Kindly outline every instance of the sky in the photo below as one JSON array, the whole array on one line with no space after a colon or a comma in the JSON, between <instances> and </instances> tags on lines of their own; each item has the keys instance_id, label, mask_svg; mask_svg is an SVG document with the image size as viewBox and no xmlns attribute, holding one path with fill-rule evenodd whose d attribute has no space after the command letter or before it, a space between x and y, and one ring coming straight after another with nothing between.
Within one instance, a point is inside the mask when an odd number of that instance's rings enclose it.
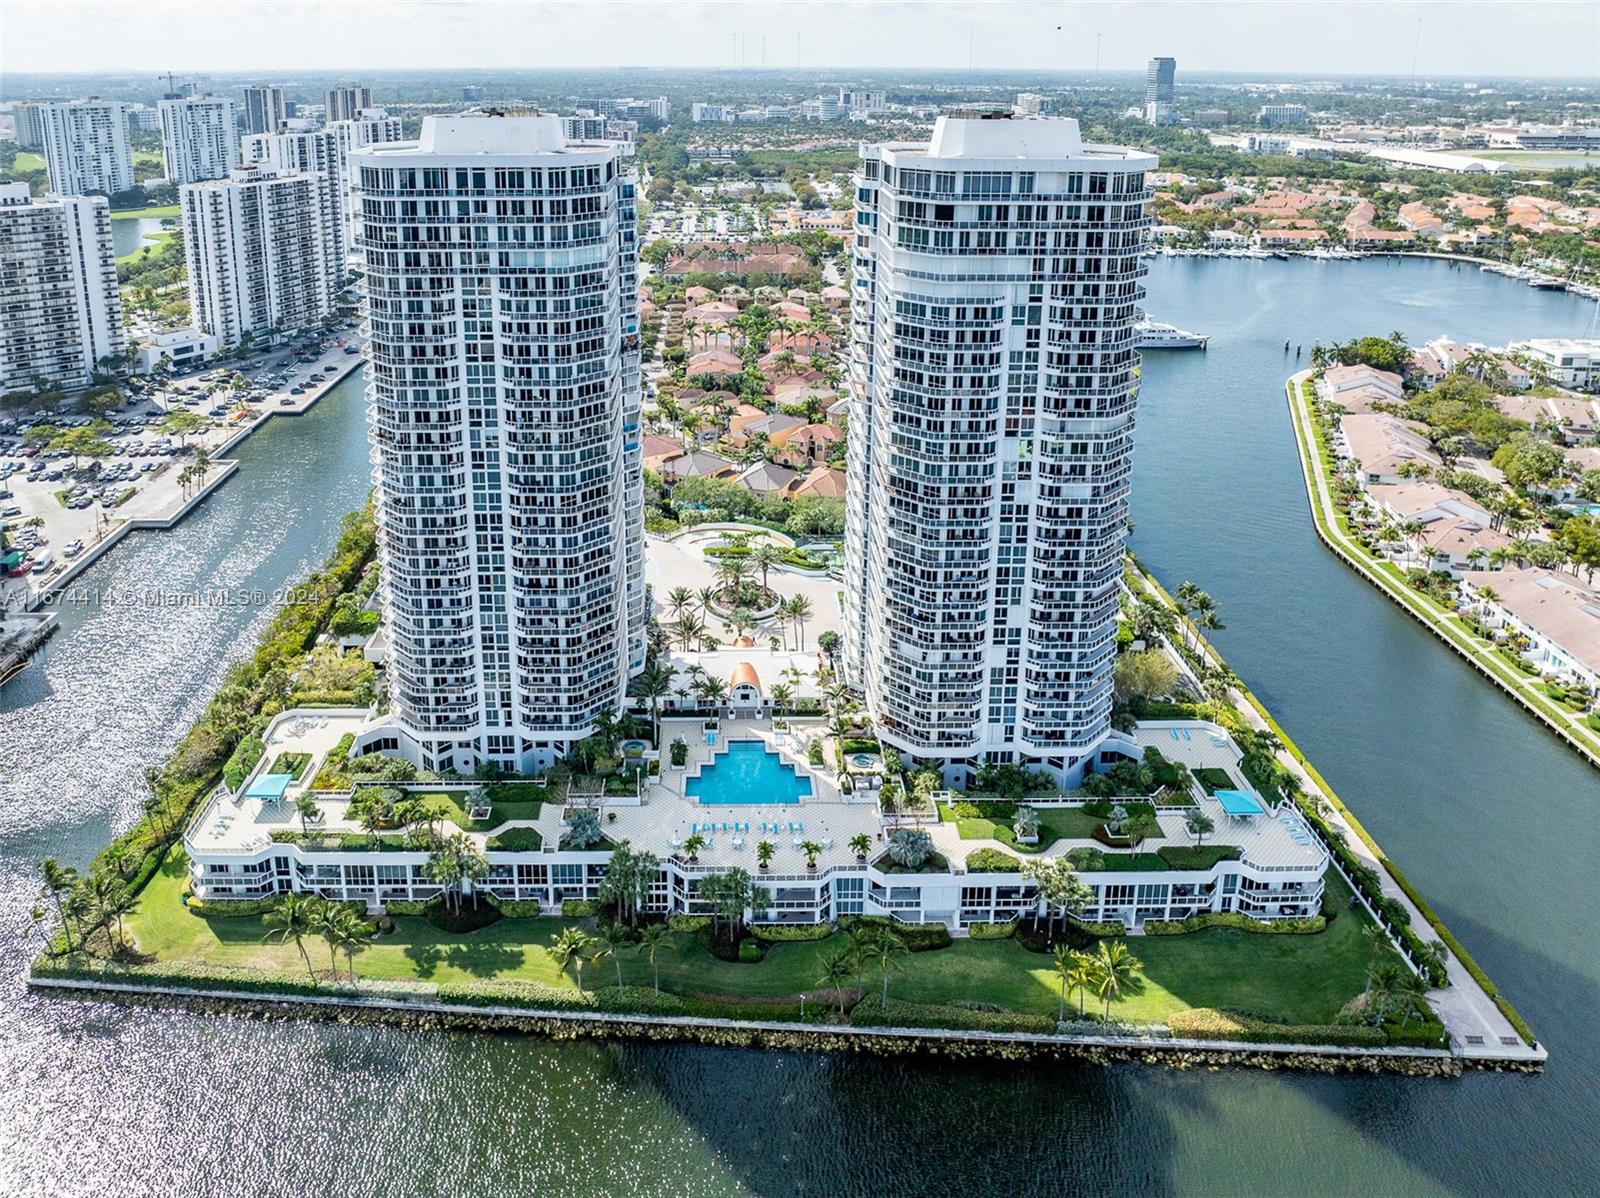
<instances>
[{"instance_id":1,"label":"sky","mask_svg":"<svg viewBox=\"0 0 1600 1198\"><path fill-rule=\"evenodd\" d=\"M0 71L230 72L408 68L699 67L1018 68L1093 69L1097 45L1103 70L1135 70L1156 54L1176 56L1180 70L1277 74L1412 74L1439 76L1574 76L1600 82L1600 1L1510 2L1503 0L1275 0L1087 3L936 0L698 0L553 2L502 0L0 0Z\"/></svg>"}]
</instances>

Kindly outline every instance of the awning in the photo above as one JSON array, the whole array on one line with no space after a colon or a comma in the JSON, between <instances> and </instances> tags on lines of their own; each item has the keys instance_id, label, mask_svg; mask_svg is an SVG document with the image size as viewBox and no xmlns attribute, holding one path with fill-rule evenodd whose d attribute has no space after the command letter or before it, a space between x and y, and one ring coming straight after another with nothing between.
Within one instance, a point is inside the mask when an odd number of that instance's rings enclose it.
<instances>
[{"instance_id":1,"label":"awning","mask_svg":"<svg viewBox=\"0 0 1600 1198\"><path fill-rule=\"evenodd\" d=\"M1264 814L1265 810L1257 799L1245 792L1231 789L1220 789L1215 792L1215 797L1221 804L1225 813L1231 816L1251 816Z\"/></svg>"},{"instance_id":2,"label":"awning","mask_svg":"<svg viewBox=\"0 0 1600 1198\"><path fill-rule=\"evenodd\" d=\"M282 800L295 777L290 774L264 774L253 780L246 789L242 797L246 799L257 799L267 802L277 802Z\"/></svg>"}]
</instances>

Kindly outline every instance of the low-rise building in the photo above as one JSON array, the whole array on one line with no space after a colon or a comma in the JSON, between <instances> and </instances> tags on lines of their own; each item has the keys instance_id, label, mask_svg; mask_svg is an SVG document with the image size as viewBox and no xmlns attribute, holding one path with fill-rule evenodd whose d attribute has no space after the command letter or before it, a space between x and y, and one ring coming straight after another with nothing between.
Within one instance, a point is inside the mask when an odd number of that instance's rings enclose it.
<instances>
[{"instance_id":1,"label":"low-rise building","mask_svg":"<svg viewBox=\"0 0 1600 1198\"><path fill-rule=\"evenodd\" d=\"M1364 485L1399 483L1404 480L1403 469L1421 467L1437 470L1443 462L1427 438L1425 426L1386 414L1346 414L1340 419L1338 439L1343 455L1357 464L1359 477Z\"/></svg>"},{"instance_id":2,"label":"low-rise building","mask_svg":"<svg viewBox=\"0 0 1600 1198\"><path fill-rule=\"evenodd\" d=\"M1594 689L1600 688L1600 593L1574 576L1544 569L1470 572L1463 575L1463 588L1468 600L1488 626L1508 629L1527 639L1521 654L1542 671Z\"/></svg>"},{"instance_id":3,"label":"low-rise building","mask_svg":"<svg viewBox=\"0 0 1600 1198\"><path fill-rule=\"evenodd\" d=\"M581 794L553 788L536 817L487 825L493 812L472 783L429 783L428 790L490 813L466 834L487 857L488 874L463 888L560 912L565 902L596 902L616 844L652 854L660 863L642 910L655 915L707 913L697 889L705 876L737 867L748 870L762 893L743 917L755 924L817 924L852 915L885 916L906 924L942 923L954 933L1045 911L1035 883L1021 873L1021 858L995 841L963 840L954 821L924 825L936 854L921 873L890 867L885 850L899 824L876 800L878 774L869 763L855 767L849 791L830 768L810 766L808 749L828 734L821 719L770 720L771 691L781 682L802 697L815 670L814 656L776 654L800 663L766 678L753 662L770 663L759 651L692 655L693 664L723 684L725 698L695 714L661 720L661 741L684 744L684 765L670 765L670 754L645 747L635 793ZM1058 840L1051 848L1074 854L1090 898L1077 917L1138 927L1149 920L1178 920L1203 912L1236 913L1267 921L1314 916L1320 908L1329 853L1292 805L1269 806L1243 779L1238 748L1215 724L1157 722L1140 726L1133 737L1190 766L1224 773L1233 788L1191 791L1192 808L1157 808L1157 835L1146 841L1144 869L1116 859L1135 853L1088 837ZM265 729L262 763L233 794L222 787L204 803L185 836L194 895L207 904L301 892L382 909L387 903L426 901L445 892L430 870L427 841L395 833L374 848L345 794L316 793L313 814L301 818L297 803L345 731L363 739L378 726L361 711L321 709L283 712ZM585 806L598 812L605 840L582 849L563 846L569 814ZM733 753L763 757L774 782L760 791L741 788L724 764ZM1164 849L1192 845L1184 817L1193 809L1214 824L1206 854L1165 856ZM312 761L298 776L269 774L267 764L286 752L308 753ZM986 848L1017 862L1015 870L968 869L970 856ZM505 850L490 839L515 827L538 847ZM1085 800L1055 797L1040 805L1081 808ZM766 865L756 859L763 841L771 847Z\"/></svg>"},{"instance_id":4,"label":"low-rise building","mask_svg":"<svg viewBox=\"0 0 1600 1198\"><path fill-rule=\"evenodd\" d=\"M1401 526L1420 522L1422 531L1405 536L1409 546L1419 556L1426 556L1433 567L1444 565L1454 574L1478 567L1493 552L1510 544L1512 539L1494 527L1493 517L1473 497L1431 481L1413 480L1392 484L1369 485L1366 495L1378 511Z\"/></svg>"},{"instance_id":5,"label":"low-rise building","mask_svg":"<svg viewBox=\"0 0 1600 1198\"><path fill-rule=\"evenodd\" d=\"M1561 385L1581 390L1600 390L1600 339L1531 339L1513 343L1509 348L1513 352L1525 355L1553 381Z\"/></svg>"},{"instance_id":6,"label":"low-rise building","mask_svg":"<svg viewBox=\"0 0 1600 1198\"><path fill-rule=\"evenodd\" d=\"M1495 407L1508 417L1525 422L1531 426L1544 423L1557 427L1565 439L1575 442L1592 438L1600 429L1600 401L1572 395L1536 396L1523 394L1511 396L1496 396Z\"/></svg>"}]
</instances>

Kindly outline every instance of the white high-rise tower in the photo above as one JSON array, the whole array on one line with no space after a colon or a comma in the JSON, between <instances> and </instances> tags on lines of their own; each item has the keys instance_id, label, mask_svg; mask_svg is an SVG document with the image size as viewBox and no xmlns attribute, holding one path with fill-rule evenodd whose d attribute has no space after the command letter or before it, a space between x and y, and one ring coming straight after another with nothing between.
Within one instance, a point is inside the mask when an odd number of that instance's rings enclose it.
<instances>
[{"instance_id":1,"label":"white high-rise tower","mask_svg":"<svg viewBox=\"0 0 1600 1198\"><path fill-rule=\"evenodd\" d=\"M1075 782L1109 732L1114 644L1137 384L1133 330L1144 271L1139 258L1153 155L1120 147L1084 145L1076 120L984 114L942 116L927 144L865 146L857 186L847 501L845 658L887 742L959 781L984 762L1020 762Z\"/></svg>"},{"instance_id":2,"label":"white high-rise tower","mask_svg":"<svg viewBox=\"0 0 1600 1198\"><path fill-rule=\"evenodd\" d=\"M128 104L91 99L48 103L43 106L44 147L51 190L61 195L78 195L96 192L112 195L132 188L135 182L128 133Z\"/></svg>"},{"instance_id":3,"label":"white high-rise tower","mask_svg":"<svg viewBox=\"0 0 1600 1198\"><path fill-rule=\"evenodd\" d=\"M254 85L244 87L244 133L249 134L276 133L287 118L287 109L283 87L271 85Z\"/></svg>"},{"instance_id":4,"label":"white high-rise tower","mask_svg":"<svg viewBox=\"0 0 1600 1198\"><path fill-rule=\"evenodd\" d=\"M239 160L240 147L236 104L231 98L211 95L162 99L159 104L164 163L168 180L176 185L226 177Z\"/></svg>"},{"instance_id":5,"label":"white high-rise tower","mask_svg":"<svg viewBox=\"0 0 1600 1198\"><path fill-rule=\"evenodd\" d=\"M122 355L125 345L108 204L103 197L65 196L30 197L27 183L0 183L0 392L31 388L39 383L68 389L88 385L102 361Z\"/></svg>"},{"instance_id":6,"label":"white high-rise tower","mask_svg":"<svg viewBox=\"0 0 1600 1198\"><path fill-rule=\"evenodd\" d=\"M556 115L472 114L425 118L419 141L368 145L351 153L361 210L368 373L392 720L380 733L360 738L358 750L394 750L428 769L469 772L485 760L524 770L547 766L590 732L599 713L619 710L628 678L643 666L645 618L634 182L622 145L568 142Z\"/></svg>"}]
</instances>

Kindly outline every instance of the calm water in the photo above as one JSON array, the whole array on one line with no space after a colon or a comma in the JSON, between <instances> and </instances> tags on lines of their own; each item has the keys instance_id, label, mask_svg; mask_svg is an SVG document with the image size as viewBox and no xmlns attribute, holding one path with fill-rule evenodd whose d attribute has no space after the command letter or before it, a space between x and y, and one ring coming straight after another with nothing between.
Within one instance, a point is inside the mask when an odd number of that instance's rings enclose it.
<instances>
[{"instance_id":1,"label":"calm water","mask_svg":"<svg viewBox=\"0 0 1600 1198\"><path fill-rule=\"evenodd\" d=\"M1449 1083L1052 1065L1028 1068L628 1045L558 1045L506 1037L430 1035L164 1014L30 998L19 985L28 952L12 940L3 949L0 1064L11 1086L0 1126L0 1192L65 1194L988 1194L1468 1194L1592 1192L1600 1037L1593 1025L1600 965L1600 902L1593 883L1600 778L1330 557L1310 534L1283 393L1285 336L1305 343L1376 330L1488 340L1584 332L1593 306L1442 264L1159 261L1149 282L1154 316L1212 335L1210 352L1148 355L1137 471L1136 548L1170 585L1189 577L1212 591L1228 624L1221 648L1521 1008L1555 1053L1543 1078L1476 1076ZM21 934L32 902L31 862L48 853L79 861L137 812L137 768L196 713L230 653L244 650L265 612L119 607L72 610L41 668L0 694L0 929ZM306 419L275 422L243 449L244 470L181 529L128 542L97 569L98 582L181 589L245 580L269 588L320 558L368 480L355 380Z\"/></svg>"},{"instance_id":2,"label":"calm water","mask_svg":"<svg viewBox=\"0 0 1600 1198\"><path fill-rule=\"evenodd\" d=\"M129 254L145 245L156 244L144 240L146 235L160 232L164 226L161 218L123 218L111 220L111 228L115 254L119 257Z\"/></svg>"}]
</instances>

